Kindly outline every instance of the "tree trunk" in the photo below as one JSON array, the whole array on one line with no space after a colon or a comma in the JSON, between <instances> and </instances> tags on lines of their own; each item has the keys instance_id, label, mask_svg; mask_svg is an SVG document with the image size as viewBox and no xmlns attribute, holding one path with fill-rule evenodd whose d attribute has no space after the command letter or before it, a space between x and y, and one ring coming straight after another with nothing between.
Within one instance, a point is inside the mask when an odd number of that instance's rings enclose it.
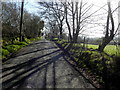
<instances>
[{"instance_id":1,"label":"tree trunk","mask_svg":"<svg viewBox=\"0 0 120 90\"><path fill-rule=\"evenodd\" d=\"M65 13L66 23L68 28L70 41L72 42L72 40L71 29L69 24L67 14L68 16L67 7L65 4Z\"/></svg>"},{"instance_id":2,"label":"tree trunk","mask_svg":"<svg viewBox=\"0 0 120 90\"><path fill-rule=\"evenodd\" d=\"M62 32L61 30L60 33L60 39L63 39Z\"/></svg>"},{"instance_id":3,"label":"tree trunk","mask_svg":"<svg viewBox=\"0 0 120 90\"><path fill-rule=\"evenodd\" d=\"M62 31L62 24L61 22L60 31L60 39L63 39L63 35L61 34L63 34Z\"/></svg>"},{"instance_id":4,"label":"tree trunk","mask_svg":"<svg viewBox=\"0 0 120 90\"><path fill-rule=\"evenodd\" d=\"M80 32L76 32L73 37L73 43L77 43L78 39L78 33Z\"/></svg>"},{"instance_id":5,"label":"tree trunk","mask_svg":"<svg viewBox=\"0 0 120 90\"><path fill-rule=\"evenodd\" d=\"M101 45L99 45L98 50L98 51L103 52L105 47L106 47L106 46L112 39L111 40L108 36L108 38L103 39L103 41Z\"/></svg>"},{"instance_id":6,"label":"tree trunk","mask_svg":"<svg viewBox=\"0 0 120 90\"><path fill-rule=\"evenodd\" d=\"M103 52L103 51L107 44L101 44L103 45L99 45L98 51Z\"/></svg>"},{"instance_id":7,"label":"tree trunk","mask_svg":"<svg viewBox=\"0 0 120 90\"><path fill-rule=\"evenodd\" d=\"M21 10L21 14L20 23L20 43L22 40L22 24L23 20L22 22L23 18L23 10L24 4L24 0L22 0Z\"/></svg>"},{"instance_id":8,"label":"tree trunk","mask_svg":"<svg viewBox=\"0 0 120 90\"><path fill-rule=\"evenodd\" d=\"M76 34L75 34L73 38L73 43L77 43L77 38L78 38Z\"/></svg>"},{"instance_id":9,"label":"tree trunk","mask_svg":"<svg viewBox=\"0 0 120 90\"><path fill-rule=\"evenodd\" d=\"M100 44L98 50L99 51L103 52L105 47L109 42L110 44L111 39L112 41L115 35L114 32L115 27L114 29L114 21L112 13L111 8L110 2L108 2L108 13L107 20L106 25L107 23L106 28L106 32L104 33L106 33L104 38L103 39L101 46ZM111 29L108 28L110 28L110 24L111 24ZM110 22L110 21L111 21L112 22Z\"/></svg>"}]
</instances>

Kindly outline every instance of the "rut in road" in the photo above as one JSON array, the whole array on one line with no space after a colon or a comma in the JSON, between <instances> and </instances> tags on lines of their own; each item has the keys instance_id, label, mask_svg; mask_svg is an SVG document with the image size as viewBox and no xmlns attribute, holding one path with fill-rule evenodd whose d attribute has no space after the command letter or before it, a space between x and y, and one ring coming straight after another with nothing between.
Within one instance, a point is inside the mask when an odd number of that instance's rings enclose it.
<instances>
[{"instance_id":1,"label":"rut in road","mask_svg":"<svg viewBox=\"0 0 120 90\"><path fill-rule=\"evenodd\" d=\"M91 84L87 82L87 80L80 75L74 68L70 66L68 62L63 58L64 54L53 42L43 39L42 40L34 42L28 46L23 48L17 52L17 54L12 58L8 60L3 63L2 76L2 86L4 89L9 88L19 88L20 90L23 88L94 88Z\"/></svg>"}]
</instances>

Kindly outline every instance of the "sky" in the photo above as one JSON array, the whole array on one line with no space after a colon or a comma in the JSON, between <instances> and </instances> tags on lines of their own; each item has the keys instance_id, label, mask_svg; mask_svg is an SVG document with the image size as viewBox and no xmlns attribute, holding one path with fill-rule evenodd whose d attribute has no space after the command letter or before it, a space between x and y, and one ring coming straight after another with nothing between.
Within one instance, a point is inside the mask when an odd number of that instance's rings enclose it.
<instances>
[{"instance_id":1,"label":"sky","mask_svg":"<svg viewBox=\"0 0 120 90\"><path fill-rule=\"evenodd\" d=\"M104 36L104 31L102 31L106 29L105 28L98 25L93 25L95 26L91 25L88 25L89 29L88 29L84 32L82 34L83 36L87 36L91 38L98 37L99 37L99 38ZM38 6L38 1L43 1L41 0L25 0L25 6L26 10L27 10L31 13L38 14L39 16L38 12L40 11L39 7L41 6L39 4ZM108 0L86 0L90 3L96 4L95 5L92 9L92 11L98 10L99 8L105 4L106 4L107 1L110 1ZM104 17L99 17L99 21L97 20L98 18L97 16L97 18L93 17L93 21L94 19L96 23L96 21L98 22L106 23L106 17L102 18ZM119 0L109 0L111 1L112 7L113 9L117 7L118 3ZM103 12L107 12L103 9L100 9L102 10L98 12L98 14L102 14ZM48 2L53 1L55 1L53 0L42 0L45 1L50 1ZM117 15L119 15L115 13L115 15L113 16L117 17ZM115 19L116 23L117 23L118 20L117 19L116 17L116 21ZM66 34L68 31L65 31ZM107 9L107 7L104 8ZM66 0L61 0L64 1ZM72 0L74 1L76 0ZM93 28L89 28L91 27ZM55 0L56 1L58 0Z\"/></svg>"},{"instance_id":2,"label":"sky","mask_svg":"<svg viewBox=\"0 0 120 90\"><path fill-rule=\"evenodd\" d=\"M27 8L25 9L29 11L28 12L32 13L36 13L37 15L37 13L40 9L39 10L40 5L36 2L32 2L35 0L30 0L29 2L25 2L24 7Z\"/></svg>"}]
</instances>

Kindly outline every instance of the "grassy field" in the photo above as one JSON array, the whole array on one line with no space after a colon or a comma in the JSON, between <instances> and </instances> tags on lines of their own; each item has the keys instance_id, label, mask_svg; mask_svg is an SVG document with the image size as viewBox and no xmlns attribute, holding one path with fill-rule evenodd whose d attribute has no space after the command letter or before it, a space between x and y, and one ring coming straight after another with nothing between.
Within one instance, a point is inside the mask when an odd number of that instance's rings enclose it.
<instances>
[{"instance_id":1,"label":"grassy field","mask_svg":"<svg viewBox=\"0 0 120 90\"><path fill-rule=\"evenodd\" d=\"M107 45L104 50L104 52L105 52L110 55L115 55L120 57L120 45L116 47L116 45ZM89 48L98 49L98 46L100 45L87 44L88 45L84 45L86 46ZM83 46L83 44L75 44L73 45L79 47ZM60 41L58 41L58 43L62 43L64 40Z\"/></svg>"},{"instance_id":2,"label":"grassy field","mask_svg":"<svg viewBox=\"0 0 120 90\"><path fill-rule=\"evenodd\" d=\"M110 55L115 55L113 54L120 56L120 46L116 47L115 45L107 45L104 50L104 51ZM98 47L98 45L96 45L88 44L88 48L90 48L97 49Z\"/></svg>"}]
</instances>

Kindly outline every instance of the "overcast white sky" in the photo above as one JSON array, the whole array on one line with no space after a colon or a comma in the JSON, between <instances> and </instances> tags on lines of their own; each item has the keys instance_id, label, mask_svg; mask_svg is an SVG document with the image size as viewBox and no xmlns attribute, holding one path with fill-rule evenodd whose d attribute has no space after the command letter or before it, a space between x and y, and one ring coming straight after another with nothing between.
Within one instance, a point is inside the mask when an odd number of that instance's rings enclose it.
<instances>
[{"instance_id":1,"label":"overcast white sky","mask_svg":"<svg viewBox=\"0 0 120 90\"><path fill-rule=\"evenodd\" d=\"M95 28L87 29L84 33L83 31L83 35L90 37L102 37L104 32L103 31L105 28L101 26L97 26L99 25L95 26L91 25L93 26L88 25L90 26L88 27L93 27ZM24 0L26 1L25 4L25 8L31 13L36 13L36 15L38 11L39 11L41 10L35 7L39 7L40 6L36 3L39 1L43 1L41 0ZM97 6L95 6L91 9L94 11L98 9L102 6L107 3L108 0L85 0L88 1L90 3L92 3L96 5ZM110 0L112 5L112 6L113 11L115 7L116 8L118 5L118 1L120 0ZM98 19L99 21L98 22L106 23L106 17L103 18L101 15L99 18L95 18L94 16L94 20L96 21ZM97 13L101 14L103 13L106 12L105 10L101 9L102 10ZM116 21L117 24L118 19L117 21L118 15L119 14L115 13L114 16L117 17L115 21ZM55 1L53 0L42 0L45 1L50 1L48 2L53 1ZM107 5L105 8L107 9ZM66 0L61 0L64 1ZM72 0L74 1L76 0ZM77 0L79 1L81 0ZM55 0L56 1L58 0Z\"/></svg>"}]
</instances>

